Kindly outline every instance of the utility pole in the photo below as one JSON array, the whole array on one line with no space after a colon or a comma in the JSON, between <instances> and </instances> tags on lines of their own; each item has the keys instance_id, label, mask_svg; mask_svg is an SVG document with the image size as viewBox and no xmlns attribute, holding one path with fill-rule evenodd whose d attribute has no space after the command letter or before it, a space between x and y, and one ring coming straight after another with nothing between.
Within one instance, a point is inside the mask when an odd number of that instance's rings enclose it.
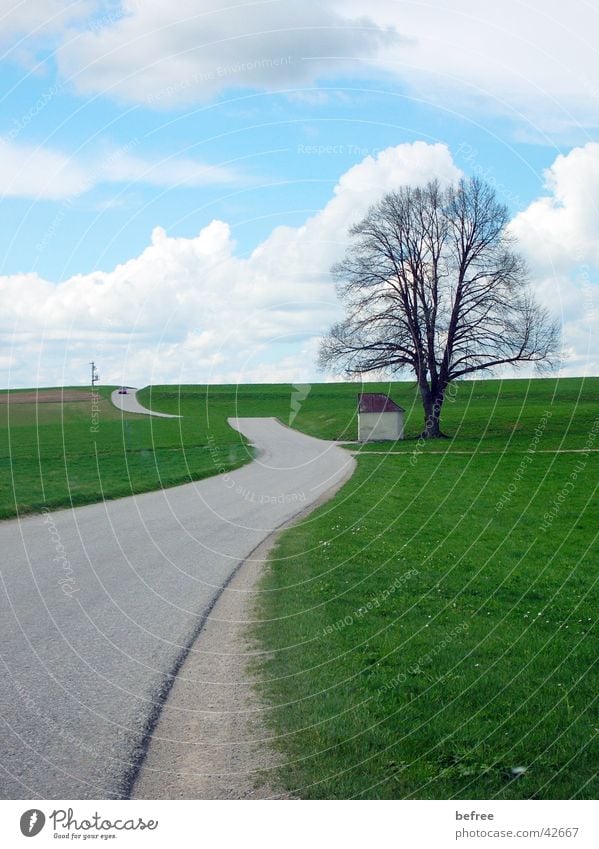
<instances>
[{"instance_id":1,"label":"utility pole","mask_svg":"<svg viewBox=\"0 0 599 849\"><path fill-rule=\"evenodd\" d=\"M94 362L93 361L90 363L91 369L91 382L92 390L94 390L96 382L100 381L99 380L99 376Z\"/></svg>"}]
</instances>

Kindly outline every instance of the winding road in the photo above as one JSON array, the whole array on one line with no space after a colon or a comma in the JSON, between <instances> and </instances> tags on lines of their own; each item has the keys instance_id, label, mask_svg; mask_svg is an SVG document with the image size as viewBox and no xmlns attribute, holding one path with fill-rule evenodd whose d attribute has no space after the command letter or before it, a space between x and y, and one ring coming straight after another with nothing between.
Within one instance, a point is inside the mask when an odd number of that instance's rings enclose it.
<instances>
[{"instance_id":1,"label":"winding road","mask_svg":"<svg viewBox=\"0 0 599 849\"><path fill-rule=\"evenodd\" d=\"M154 411L147 408L141 405L137 398L137 389L133 387L122 387L128 391L124 394L119 390L115 390L111 395L111 400L112 404L123 412L140 414L163 418L180 418L180 416Z\"/></svg>"},{"instance_id":2,"label":"winding road","mask_svg":"<svg viewBox=\"0 0 599 849\"><path fill-rule=\"evenodd\" d=\"M274 419L236 419L229 422L258 448L257 459L243 468L193 484L73 509L0 522L0 651L2 666L0 681L0 798L98 799L127 797L155 720L177 670L219 594L237 568L273 530L292 519L350 475L356 461L340 447L292 431Z\"/></svg>"}]
</instances>

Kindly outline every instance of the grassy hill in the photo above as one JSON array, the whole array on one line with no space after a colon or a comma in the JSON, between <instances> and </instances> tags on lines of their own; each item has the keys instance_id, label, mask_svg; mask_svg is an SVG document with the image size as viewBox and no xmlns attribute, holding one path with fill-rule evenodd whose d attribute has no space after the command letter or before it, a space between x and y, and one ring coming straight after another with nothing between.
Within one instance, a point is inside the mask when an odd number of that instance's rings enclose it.
<instances>
[{"instance_id":1,"label":"grassy hill","mask_svg":"<svg viewBox=\"0 0 599 849\"><path fill-rule=\"evenodd\" d=\"M332 501L281 536L263 583L254 635L265 653L255 667L273 736L286 761L279 777L290 793L307 798L595 798L598 790L597 701L598 694L597 613L599 599L597 530L599 466L599 380L492 382L462 385L446 412L445 428L454 438L421 446L416 440L361 448L357 473ZM416 435L421 411L410 405L409 429ZM398 386L394 397L407 407L410 399ZM526 769L519 778L511 770Z\"/></svg>"},{"instance_id":2,"label":"grassy hill","mask_svg":"<svg viewBox=\"0 0 599 849\"><path fill-rule=\"evenodd\" d=\"M584 444L585 423L592 422L599 400L599 377L583 380L576 378L550 379L467 381L455 383L443 408L443 429L453 439L427 445L428 450L495 450L509 447L525 449L545 410L550 408L553 414L544 431L544 447L556 448L566 441L570 447ZM359 392L385 392L406 409L406 440L395 444L365 446L365 450L414 450L413 441L422 429L423 415L419 394L413 382L389 383L337 383L313 384L302 389L288 385L194 386L157 386L144 389L139 395L143 403L162 411L187 414L191 411L209 427L229 416L277 416L284 423L320 438L353 441L357 439L356 399Z\"/></svg>"},{"instance_id":3,"label":"grassy hill","mask_svg":"<svg viewBox=\"0 0 599 849\"><path fill-rule=\"evenodd\" d=\"M414 383L323 384L301 387L286 385L216 386L151 386L139 393L142 403L157 410L182 415L182 420L170 420L122 414L109 403L111 387L101 387L96 427L90 401L46 402L44 395L54 390L40 390L37 399L22 403L25 390L0 394L0 519L51 507L82 504L197 480L216 473L219 468L233 469L252 458L242 438L226 424L229 416L277 416L283 422L318 437L351 441L357 437L356 396L359 391L388 391L407 411L407 441L383 446L383 450L411 452L524 450L547 405L553 413L543 433L543 447L583 446L585 423L592 420L599 393L599 380L551 379L534 381L520 380L459 383L444 407L444 427L453 439L425 446L414 444L422 423L422 409ZM381 451L381 446L365 446L363 451Z\"/></svg>"},{"instance_id":4,"label":"grassy hill","mask_svg":"<svg viewBox=\"0 0 599 849\"><path fill-rule=\"evenodd\" d=\"M233 469L251 459L251 454L241 437L228 426L224 416L215 415L208 426L205 415L196 415L194 404L190 404L181 420L170 420L138 415L124 415L110 404L110 392L116 387L101 387L96 411L82 390L83 400L75 402L47 402L44 397L53 390L40 390L38 400L22 403L18 393L10 393L10 403L0 402L0 518L37 511L44 507L54 508L115 498L200 479L215 474L219 468Z\"/></svg>"}]
</instances>

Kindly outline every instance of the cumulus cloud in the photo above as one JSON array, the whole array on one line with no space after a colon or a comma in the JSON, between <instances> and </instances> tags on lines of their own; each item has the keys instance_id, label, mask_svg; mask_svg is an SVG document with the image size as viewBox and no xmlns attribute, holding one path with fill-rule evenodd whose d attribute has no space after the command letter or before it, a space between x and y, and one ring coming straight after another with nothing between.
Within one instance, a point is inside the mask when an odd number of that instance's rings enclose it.
<instances>
[{"instance_id":1,"label":"cumulus cloud","mask_svg":"<svg viewBox=\"0 0 599 849\"><path fill-rule=\"evenodd\" d=\"M580 374L584 369L590 374L599 374L599 144L591 143L558 157L545 174L546 194L533 202L511 222L511 228L529 262L537 296L551 309L561 314L568 357L564 364L565 373Z\"/></svg>"},{"instance_id":2,"label":"cumulus cloud","mask_svg":"<svg viewBox=\"0 0 599 849\"><path fill-rule=\"evenodd\" d=\"M435 176L447 183L460 175L446 146L417 142L383 150L377 157L369 157L342 175L327 206L299 227L279 226L247 257L238 257L228 224L213 220L194 238L170 238L160 226L153 231L151 244L138 256L110 271L75 276L56 285L34 274L0 277L0 330L5 350L12 350L11 382L29 386L33 369L43 351L43 370L38 373L40 383L75 383L86 373L87 363L92 357L102 363L102 378L107 382L147 382L151 380L214 382L273 378L296 380L312 376L316 341L339 312L329 268L345 251L348 227L393 185L422 183Z\"/></svg>"},{"instance_id":3,"label":"cumulus cloud","mask_svg":"<svg viewBox=\"0 0 599 849\"><path fill-rule=\"evenodd\" d=\"M575 148L568 154L559 156L545 174L546 195L538 199L516 217L512 225L513 230L525 248L537 267L560 269L571 267L573 261L599 266L599 143L590 143L582 147Z\"/></svg>"},{"instance_id":4,"label":"cumulus cloud","mask_svg":"<svg viewBox=\"0 0 599 849\"><path fill-rule=\"evenodd\" d=\"M399 44L400 39L394 29L378 27L362 13L351 18L336 9L332 0L275 0L241 3L236 0L219 0L215 3L180 0L175 5L156 0L122 0L120 17L109 16L78 36L65 41L58 53L59 68L81 93L101 92L128 102L142 102L166 106L212 98L226 88L257 88L271 91L312 82L322 74L343 71L357 58L374 58L381 47Z\"/></svg>"},{"instance_id":5,"label":"cumulus cloud","mask_svg":"<svg viewBox=\"0 0 599 849\"><path fill-rule=\"evenodd\" d=\"M115 383L308 381L315 378L315 353L319 338L340 312L328 268L345 253L348 227L391 187L407 184L417 185L437 176L445 184L461 176L446 146L419 142L390 148L367 158L341 176L328 203L300 227L277 226L248 256L239 256L228 223L212 220L193 238L174 238L157 226L146 250L110 271L78 275L56 284L31 273L0 278L0 334L3 362L10 362L10 385L41 385L73 384L85 378L89 359L99 360L103 381ZM599 317L595 303L599 273L599 220L596 214L598 145L589 145L557 159L547 174L547 192L513 220L512 227L530 264L538 295L563 319L565 347L569 355L563 374L599 373Z\"/></svg>"}]
</instances>

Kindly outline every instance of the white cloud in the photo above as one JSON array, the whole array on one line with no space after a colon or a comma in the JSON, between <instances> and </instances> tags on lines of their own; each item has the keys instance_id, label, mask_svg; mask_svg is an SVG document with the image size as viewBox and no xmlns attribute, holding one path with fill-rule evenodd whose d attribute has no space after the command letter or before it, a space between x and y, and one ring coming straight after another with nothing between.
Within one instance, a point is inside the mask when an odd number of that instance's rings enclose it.
<instances>
[{"instance_id":1,"label":"white cloud","mask_svg":"<svg viewBox=\"0 0 599 849\"><path fill-rule=\"evenodd\" d=\"M511 226L537 267L562 269L571 267L573 263L599 265L599 143L590 143L582 147L575 148L567 155L560 155L545 173L545 183L548 193L534 202L514 220Z\"/></svg>"},{"instance_id":2,"label":"white cloud","mask_svg":"<svg viewBox=\"0 0 599 849\"><path fill-rule=\"evenodd\" d=\"M584 366L591 375L599 372L599 144L591 143L558 157L545 174L547 194L532 203L511 222L511 229L528 261L539 299L560 315L563 323L565 343L570 355L564 365L565 373L580 374Z\"/></svg>"},{"instance_id":3,"label":"white cloud","mask_svg":"<svg viewBox=\"0 0 599 849\"><path fill-rule=\"evenodd\" d=\"M149 102L155 105L168 105L210 99L224 89L237 87L273 90L314 82L322 73L346 71L357 57L372 58L384 45L397 45L400 39L394 31L374 25L364 14L352 18L335 10L332 0L276 0L240 3L235 0L223 0L213 3L183 0L171 5L158 0L122 0L122 17L66 40L57 54L61 72L81 93L102 92L128 102Z\"/></svg>"},{"instance_id":4,"label":"white cloud","mask_svg":"<svg viewBox=\"0 0 599 849\"><path fill-rule=\"evenodd\" d=\"M552 142L558 137L579 143L585 130L599 126L599 56L593 37L599 29L599 7L592 2L552 0L512 0L482 4L469 0L433 0L425 4L383 0L263 0L241 3L236 0L179 0L175 5L158 0L107 2L68 2L64 0L0 0L5 16L0 21L0 40L26 35L19 49L32 50L48 31L60 38L57 57L60 72L80 94L101 93L128 103L146 103L158 108L211 100L227 89L246 88L270 91L300 88L291 96L315 103L323 99L315 92L301 93L301 88L322 79L376 72L405 83L414 94L447 108L482 116L492 113L512 116L521 140Z\"/></svg>"},{"instance_id":5,"label":"white cloud","mask_svg":"<svg viewBox=\"0 0 599 849\"><path fill-rule=\"evenodd\" d=\"M108 182L139 182L161 187L174 187L179 186L196 187L211 184L225 184L239 181L244 178L233 168L209 165L187 157L171 157L152 160L132 155L126 152L117 151L107 159L104 165L100 167L100 176Z\"/></svg>"},{"instance_id":6,"label":"white cloud","mask_svg":"<svg viewBox=\"0 0 599 849\"><path fill-rule=\"evenodd\" d=\"M83 161L76 159L61 151L23 143L0 137L0 196L56 200L74 197L102 183L142 183L165 188L190 187L246 181L246 177L234 168L210 165L187 157L146 158L132 154L129 147L113 150L107 154Z\"/></svg>"},{"instance_id":7,"label":"white cloud","mask_svg":"<svg viewBox=\"0 0 599 849\"><path fill-rule=\"evenodd\" d=\"M32 385L40 361L37 379L41 384L76 383L87 375L87 361L97 359L105 383L279 381L306 382L315 378L314 354L318 339L340 312L328 268L345 253L348 227L391 187L403 184L419 184L435 176L447 183L460 175L446 146L417 142L387 149L351 168L340 178L330 201L300 227L278 226L248 257L239 257L227 223L213 220L194 238L170 238L161 227L154 228L151 244L138 256L110 271L75 276L56 285L33 274L0 278L0 337L5 358L12 350L11 385ZM595 303L599 273L599 223L594 202L597 195L597 146L590 145L558 158L547 174L547 197L538 199L513 221L513 228L530 263L539 295L564 321L565 347L572 353L563 374L599 373L599 315Z\"/></svg>"},{"instance_id":8,"label":"white cloud","mask_svg":"<svg viewBox=\"0 0 599 849\"><path fill-rule=\"evenodd\" d=\"M312 354L316 340L338 314L338 305L328 269L344 252L347 230L391 185L417 184L436 176L448 182L460 175L446 146L419 142L386 149L375 158L370 156L342 176L329 203L300 227L278 227L246 258L237 257L228 224L212 221L194 238L171 238L158 226L152 233L152 244L140 255L108 272L77 275L56 285L33 274L0 278L0 333L5 346L12 344L15 358L11 382L30 386L35 365L43 351L43 369L37 376L44 384L75 383L87 373L87 363L92 357L100 362L105 382L147 382L151 380L223 381L274 377L305 380L308 372L314 377Z\"/></svg>"},{"instance_id":9,"label":"white cloud","mask_svg":"<svg viewBox=\"0 0 599 849\"><path fill-rule=\"evenodd\" d=\"M434 0L425 4L379 0L343 0L345 14L360 14L364 9L381 26L393 25L407 39L401 51L386 49L378 57L378 62L392 74L408 83L412 91L446 107L477 113L479 117L491 112L509 114L522 126L528 126L528 136L539 142L547 131L554 141L558 134L570 135L581 126L596 128L599 124L599 56L593 35L599 30L599 8L596 4L575 0L567 4L559 0L504 0L500 3L481 3L470 0Z\"/></svg>"},{"instance_id":10,"label":"white cloud","mask_svg":"<svg viewBox=\"0 0 599 849\"><path fill-rule=\"evenodd\" d=\"M6 197L45 198L56 200L77 195L91 187L89 175L85 170L67 155L61 152L19 143L0 138L0 193Z\"/></svg>"},{"instance_id":11,"label":"white cloud","mask_svg":"<svg viewBox=\"0 0 599 849\"><path fill-rule=\"evenodd\" d=\"M63 42L70 26L79 24L92 14L97 4L94 0L15 0L0 0L0 46L2 57L27 68L37 74L43 74L47 72L46 60L52 48Z\"/></svg>"},{"instance_id":12,"label":"white cloud","mask_svg":"<svg viewBox=\"0 0 599 849\"><path fill-rule=\"evenodd\" d=\"M78 0L74 2L70 0L0 0L0 43L4 43L16 36L37 37L43 33L62 31L69 24L90 14L96 4L85 0Z\"/></svg>"},{"instance_id":13,"label":"white cloud","mask_svg":"<svg viewBox=\"0 0 599 849\"><path fill-rule=\"evenodd\" d=\"M567 5L559 0L505 0L501 4L438 0L425 4L381 0L273 0L256 2L179 0L175 5L155 0L123 0L120 5L87 21L85 30L77 30L78 22L66 27L58 55L59 69L81 94L100 93L126 101L164 107L209 100L226 89L249 88L270 91L306 86L324 77L361 74L367 69L381 71L407 84L415 94L459 111L509 114L517 121L520 133L537 142L547 133L554 139L599 126L599 56L592 37L599 28L599 10L595 4L575 0ZM37 17L50 20L52 7L68 8L57 0L38 0L46 10Z\"/></svg>"}]
</instances>

